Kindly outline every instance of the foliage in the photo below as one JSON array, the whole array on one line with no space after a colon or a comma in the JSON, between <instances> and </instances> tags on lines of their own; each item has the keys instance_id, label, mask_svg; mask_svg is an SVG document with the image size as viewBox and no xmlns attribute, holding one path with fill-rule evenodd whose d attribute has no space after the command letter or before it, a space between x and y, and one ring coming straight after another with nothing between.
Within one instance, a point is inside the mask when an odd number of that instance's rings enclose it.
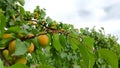
<instances>
[{"instance_id":1,"label":"foliage","mask_svg":"<svg viewBox=\"0 0 120 68\"><path fill-rule=\"evenodd\" d=\"M118 42L116 37L111 35L106 35L103 28L100 29L97 31L94 26L92 29L86 28L75 29L73 25L69 24L64 24L64 23L53 20L49 17L46 16L45 9L40 9L39 5L35 8L33 14L29 11L25 11L23 7L24 3L24 0L0 0L0 59L1 57L0 64L1 68L8 68L6 67L13 68L62 68L119 68L120 66L119 67L120 61L119 63L120 57L120 46ZM3 55L3 50L9 50L9 44L15 40L15 43L10 45L14 45L14 51L6 56L7 55ZM20 62L25 61L25 63L15 63L18 58L19 58L22 57L26 59ZM32 42L34 47L31 52L28 52L28 50L31 45ZM42 40L42 43L45 42L45 45L40 44ZM39 37L41 36L46 36L43 38ZM47 40L44 39L47 38Z\"/></svg>"}]
</instances>

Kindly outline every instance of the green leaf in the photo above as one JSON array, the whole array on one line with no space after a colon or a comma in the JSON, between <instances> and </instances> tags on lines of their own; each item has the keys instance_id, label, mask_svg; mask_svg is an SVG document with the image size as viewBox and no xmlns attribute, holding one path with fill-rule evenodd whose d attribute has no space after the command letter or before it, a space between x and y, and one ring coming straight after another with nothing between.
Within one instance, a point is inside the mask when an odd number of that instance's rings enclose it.
<instances>
[{"instance_id":1,"label":"green leaf","mask_svg":"<svg viewBox=\"0 0 120 68\"><path fill-rule=\"evenodd\" d=\"M78 34L74 32L72 33L71 33L68 35L75 38L73 39L77 39L78 42L79 40L79 34Z\"/></svg>"},{"instance_id":2,"label":"green leaf","mask_svg":"<svg viewBox=\"0 0 120 68\"><path fill-rule=\"evenodd\" d=\"M25 65L20 63L17 63L13 65L8 68L29 68Z\"/></svg>"},{"instance_id":3,"label":"green leaf","mask_svg":"<svg viewBox=\"0 0 120 68\"><path fill-rule=\"evenodd\" d=\"M100 57L106 60L107 63L111 65L112 68L118 68L118 58L115 53L114 53L111 51L107 49L99 49L98 51L99 57Z\"/></svg>"},{"instance_id":4,"label":"green leaf","mask_svg":"<svg viewBox=\"0 0 120 68\"><path fill-rule=\"evenodd\" d=\"M74 63L73 68L80 68L80 66L75 64Z\"/></svg>"},{"instance_id":5,"label":"green leaf","mask_svg":"<svg viewBox=\"0 0 120 68\"><path fill-rule=\"evenodd\" d=\"M62 52L64 53L61 52L60 56L62 57L60 58L65 58L67 55L67 53Z\"/></svg>"},{"instance_id":6,"label":"green leaf","mask_svg":"<svg viewBox=\"0 0 120 68\"><path fill-rule=\"evenodd\" d=\"M19 6L20 8L20 12L23 16L24 15L25 11L23 7Z\"/></svg>"},{"instance_id":7,"label":"green leaf","mask_svg":"<svg viewBox=\"0 0 120 68\"><path fill-rule=\"evenodd\" d=\"M66 46L66 41L65 36L61 34L60 36L59 34L59 40L61 45L65 48Z\"/></svg>"},{"instance_id":8,"label":"green leaf","mask_svg":"<svg viewBox=\"0 0 120 68\"><path fill-rule=\"evenodd\" d=\"M70 45L72 46L73 50L76 50L77 49L79 44L77 44L79 43L75 41L77 40L69 38L68 40Z\"/></svg>"},{"instance_id":9,"label":"green leaf","mask_svg":"<svg viewBox=\"0 0 120 68\"><path fill-rule=\"evenodd\" d=\"M8 3L11 4L15 1L13 0L7 0Z\"/></svg>"},{"instance_id":10,"label":"green leaf","mask_svg":"<svg viewBox=\"0 0 120 68\"><path fill-rule=\"evenodd\" d=\"M53 66L47 65L41 65L36 68L55 68Z\"/></svg>"},{"instance_id":11,"label":"green leaf","mask_svg":"<svg viewBox=\"0 0 120 68\"><path fill-rule=\"evenodd\" d=\"M93 66L95 62L94 55L87 50L83 45L79 45L79 48L81 49L79 49L83 59L84 60L80 61L81 65L82 68L93 68Z\"/></svg>"},{"instance_id":12,"label":"green leaf","mask_svg":"<svg viewBox=\"0 0 120 68\"><path fill-rule=\"evenodd\" d=\"M94 47L94 39L88 36L86 36L83 38L83 42L85 46L87 46L88 49L92 51Z\"/></svg>"},{"instance_id":13,"label":"green leaf","mask_svg":"<svg viewBox=\"0 0 120 68\"><path fill-rule=\"evenodd\" d=\"M19 33L21 30L22 29L18 26L13 26L15 27L11 27L5 32L10 32Z\"/></svg>"},{"instance_id":14,"label":"green leaf","mask_svg":"<svg viewBox=\"0 0 120 68\"><path fill-rule=\"evenodd\" d=\"M24 6L25 2L24 0L18 0L19 3L23 6Z\"/></svg>"},{"instance_id":15,"label":"green leaf","mask_svg":"<svg viewBox=\"0 0 120 68\"><path fill-rule=\"evenodd\" d=\"M40 15L41 13L40 17L43 18L47 15L46 14L44 10L45 9L41 9L41 11Z\"/></svg>"},{"instance_id":16,"label":"green leaf","mask_svg":"<svg viewBox=\"0 0 120 68\"><path fill-rule=\"evenodd\" d=\"M4 31L4 29L6 25L6 20L5 16L1 13L0 14L0 33L1 35Z\"/></svg>"},{"instance_id":17,"label":"green leaf","mask_svg":"<svg viewBox=\"0 0 120 68\"><path fill-rule=\"evenodd\" d=\"M2 60L0 58L0 68L4 68L4 66Z\"/></svg>"},{"instance_id":18,"label":"green leaf","mask_svg":"<svg viewBox=\"0 0 120 68\"><path fill-rule=\"evenodd\" d=\"M59 34L53 34L53 45L54 47L57 51L61 51L62 47L59 40Z\"/></svg>"},{"instance_id":19,"label":"green leaf","mask_svg":"<svg viewBox=\"0 0 120 68\"><path fill-rule=\"evenodd\" d=\"M47 23L51 23L52 21L53 20L49 17L47 17L46 20Z\"/></svg>"},{"instance_id":20,"label":"green leaf","mask_svg":"<svg viewBox=\"0 0 120 68\"><path fill-rule=\"evenodd\" d=\"M2 49L6 47L6 43L7 43L11 40L13 39L9 38L7 39L0 40L0 49Z\"/></svg>"},{"instance_id":21,"label":"green leaf","mask_svg":"<svg viewBox=\"0 0 120 68\"><path fill-rule=\"evenodd\" d=\"M38 48L40 49L36 49L35 51L36 52L31 55L33 56L33 58L37 59L35 60L36 63L36 60L39 62L43 63L41 64L46 64L46 56L44 55L43 54L42 48ZM40 56L37 56L38 55ZM34 54L34 56L33 55Z\"/></svg>"},{"instance_id":22,"label":"green leaf","mask_svg":"<svg viewBox=\"0 0 120 68\"><path fill-rule=\"evenodd\" d=\"M74 33L70 33L72 34L69 34L69 36L68 40L74 51L75 50L77 49L79 44L80 44L80 37L79 39L78 34Z\"/></svg>"},{"instance_id":23,"label":"green leaf","mask_svg":"<svg viewBox=\"0 0 120 68\"><path fill-rule=\"evenodd\" d=\"M23 42L21 40L17 39L16 41L16 45L15 52L11 55L15 56L24 55L27 51L27 47L26 47L24 43L23 45Z\"/></svg>"},{"instance_id":24,"label":"green leaf","mask_svg":"<svg viewBox=\"0 0 120 68\"><path fill-rule=\"evenodd\" d=\"M88 53L89 55L89 68L93 68L93 67L95 63L95 55L90 52Z\"/></svg>"},{"instance_id":25,"label":"green leaf","mask_svg":"<svg viewBox=\"0 0 120 68\"><path fill-rule=\"evenodd\" d=\"M32 41L36 47L37 48L41 47L40 46L38 42L38 38L37 37L33 39L32 40Z\"/></svg>"}]
</instances>

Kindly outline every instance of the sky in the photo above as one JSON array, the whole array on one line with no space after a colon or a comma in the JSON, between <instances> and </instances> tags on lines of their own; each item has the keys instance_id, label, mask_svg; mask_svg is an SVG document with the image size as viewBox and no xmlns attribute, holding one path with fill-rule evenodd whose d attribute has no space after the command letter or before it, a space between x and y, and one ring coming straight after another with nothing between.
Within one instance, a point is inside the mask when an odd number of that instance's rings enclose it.
<instances>
[{"instance_id":1,"label":"sky","mask_svg":"<svg viewBox=\"0 0 120 68\"><path fill-rule=\"evenodd\" d=\"M87 27L91 28L95 26L96 26L96 29L100 29L98 28L103 27L105 28L105 33L107 34L111 34L116 36L120 38L120 27L119 28L120 18L120 0L25 0L25 4L24 8L27 10L32 12L37 5L41 6L39 7L41 8L45 8L46 10L47 16L49 16L53 19L59 22L67 23L72 24L75 26L73 27L79 28L83 28ZM119 40L118 42L120 42L120 39Z\"/></svg>"}]
</instances>

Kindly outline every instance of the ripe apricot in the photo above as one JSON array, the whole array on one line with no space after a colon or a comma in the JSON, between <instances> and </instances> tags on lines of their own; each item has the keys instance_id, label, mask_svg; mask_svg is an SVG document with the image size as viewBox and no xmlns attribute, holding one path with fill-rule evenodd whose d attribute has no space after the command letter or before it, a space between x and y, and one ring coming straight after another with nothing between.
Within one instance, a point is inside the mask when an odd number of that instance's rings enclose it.
<instances>
[{"instance_id":1,"label":"ripe apricot","mask_svg":"<svg viewBox=\"0 0 120 68\"><path fill-rule=\"evenodd\" d=\"M14 40L10 42L8 48L9 52L12 53L15 51L15 46L16 48L15 41L16 40Z\"/></svg>"},{"instance_id":2,"label":"ripe apricot","mask_svg":"<svg viewBox=\"0 0 120 68\"><path fill-rule=\"evenodd\" d=\"M26 64L27 62L26 58L24 57L20 57L16 59L15 63L17 63Z\"/></svg>"},{"instance_id":3,"label":"ripe apricot","mask_svg":"<svg viewBox=\"0 0 120 68\"><path fill-rule=\"evenodd\" d=\"M34 50L34 45L31 41L31 44L29 48L28 49L28 53L32 53Z\"/></svg>"},{"instance_id":4,"label":"ripe apricot","mask_svg":"<svg viewBox=\"0 0 120 68\"><path fill-rule=\"evenodd\" d=\"M10 34L4 34L3 37L4 39L12 37L12 35Z\"/></svg>"},{"instance_id":5,"label":"ripe apricot","mask_svg":"<svg viewBox=\"0 0 120 68\"><path fill-rule=\"evenodd\" d=\"M45 46L49 43L48 42L49 39L47 35L42 35L38 36L38 42L41 44L39 45Z\"/></svg>"}]
</instances>

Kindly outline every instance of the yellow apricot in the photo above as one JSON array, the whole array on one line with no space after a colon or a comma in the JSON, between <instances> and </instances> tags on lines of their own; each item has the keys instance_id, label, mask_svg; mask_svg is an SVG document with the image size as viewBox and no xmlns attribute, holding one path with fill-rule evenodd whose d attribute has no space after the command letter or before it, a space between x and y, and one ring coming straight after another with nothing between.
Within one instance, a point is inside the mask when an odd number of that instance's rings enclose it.
<instances>
[{"instance_id":1,"label":"yellow apricot","mask_svg":"<svg viewBox=\"0 0 120 68\"><path fill-rule=\"evenodd\" d=\"M12 35L10 34L4 34L3 37L4 39L12 37Z\"/></svg>"},{"instance_id":2,"label":"yellow apricot","mask_svg":"<svg viewBox=\"0 0 120 68\"><path fill-rule=\"evenodd\" d=\"M47 35L41 35L39 36L38 37L38 42L39 42L41 46L46 46L48 43L49 39Z\"/></svg>"},{"instance_id":3,"label":"yellow apricot","mask_svg":"<svg viewBox=\"0 0 120 68\"><path fill-rule=\"evenodd\" d=\"M31 44L29 48L28 49L28 53L32 53L34 50L34 45L31 41Z\"/></svg>"},{"instance_id":4,"label":"yellow apricot","mask_svg":"<svg viewBox=\"0 0 120 68\"><path fill-rule=\"evenodd\" d=\"M10 42L8 48L9 52L12 53L15 51L15 46L16 48L15 41L16 40L14 40Z\"/></svg>"},{"instance_id":5,"label":"yellow apricot","mask_svg":"<svg viewBox=\"0 0 120 68\"><path fill-rule=\"evenodd\" d=\"M27 62L26 58L24 57L21 57L17 58L18 59L14 62L17 63L26 64Z\"/></svg>"}]
</instances>

